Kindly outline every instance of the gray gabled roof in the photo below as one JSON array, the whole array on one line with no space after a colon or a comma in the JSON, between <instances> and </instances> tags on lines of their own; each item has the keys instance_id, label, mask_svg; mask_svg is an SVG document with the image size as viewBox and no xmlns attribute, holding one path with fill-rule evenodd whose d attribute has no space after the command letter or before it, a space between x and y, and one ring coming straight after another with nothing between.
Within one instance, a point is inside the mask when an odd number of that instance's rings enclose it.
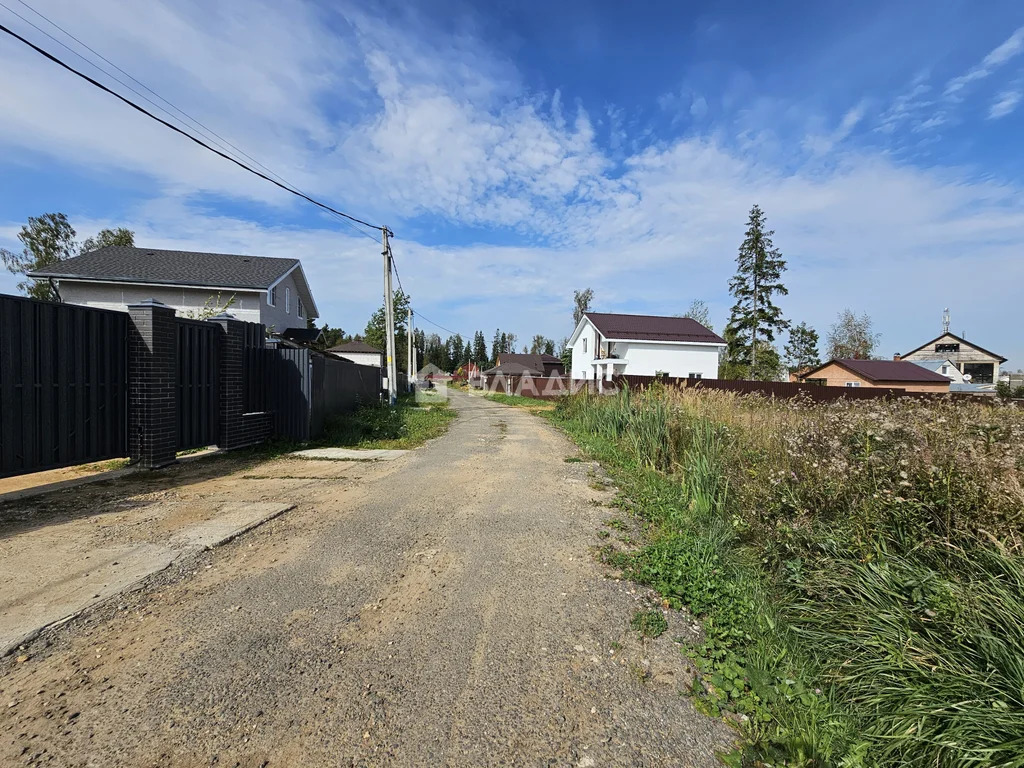
<instances>
[{"instance_id":1,"label":"gray gabled roof","mask_svg":"<svg viewBox=\"0 0 1024 768\"><path fill-rule=\"evenodd\" d=\"M167 250L121 246L107 246L82 255L62 261L50 267L29 272L28 277L46 277L95 281L106 281L267 290L300 263L297 259Z\"/></svg>"}]
</instances>

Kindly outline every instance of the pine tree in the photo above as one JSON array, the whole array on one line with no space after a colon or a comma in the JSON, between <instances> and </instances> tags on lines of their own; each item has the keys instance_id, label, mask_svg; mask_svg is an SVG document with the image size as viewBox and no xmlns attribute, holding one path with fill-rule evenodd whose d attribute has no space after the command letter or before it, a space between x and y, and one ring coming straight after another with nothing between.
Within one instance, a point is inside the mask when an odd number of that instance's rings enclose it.
<instances>
[{"instance_id":1,"label":"pine tree","mask_svg":"<svg viewBox=\"0 0 1024 768\"><path fill-rule=\"evenodd\" d=\"M815 367L820 364L820 357L818 347L819 337L816 331L802 321L800 324L791 328L788 342L784 349L786 364L790 372L794 372Z\"/></svg>"},{"instance_id":2,"label":"pine tree","mask_svg":"<svg viewBox=\"0 0 1024 768\"><path fill-rule=\"evenodd\" d=\"M490 366L496 366L498 357L504 350L503 346L504 342L504 334L498 329L496 329L492 342L491 355L488 362Z\"/></svg>"},{"instance_id":3,"label":"pine tree","mask_svg":"<svg viewBox=\"0 0 1024 768\"><path fill-rule=\"evenodd\" d=\"M555 344L554 340L550 339L546 339L543 351L544 354L553 356L555 352Z\"/></svg>"},{"instance_id":4,"label":"pine tree","mask_svg":"<svg viewBox=\"0 0 1024 768\"><path fill-rule=\"evenodd\" d=\"M737 256L737 272L728 285L736 301L732 309L727 331L730 342L729 357L732 363L756 368L760 341L773 342L777 331L784 329L789 325L782 316L781 309L773 303L772 295L787 295L788 291L780 279L787 266L779 249L774 246L772 239L774 231L766 229L765 215L758 205L754 205L750 212L746 234Z\"/></svg>"},{"instance_id":5,"label":"pine tree","mask_svg":"<svg viewBox=\"0 0 1024 768\"><path fill-rule=\"evenodd\" d=\"M464 348L462 354L462 364L463 366L467 365L473 361L473 351L470 342L467 340Z\"/></svg>"},{"instance_id":6,"label":"pine tree","mask_svg":"<svg viewBox=\"0 0 1024 768\"><path fill-rule=\"evenodd\" d=\"M485 338L482 331L477 331L474 337L472 359L476 363L484 368L488 360L487 348Z\"/></svg>"}]
</instances>

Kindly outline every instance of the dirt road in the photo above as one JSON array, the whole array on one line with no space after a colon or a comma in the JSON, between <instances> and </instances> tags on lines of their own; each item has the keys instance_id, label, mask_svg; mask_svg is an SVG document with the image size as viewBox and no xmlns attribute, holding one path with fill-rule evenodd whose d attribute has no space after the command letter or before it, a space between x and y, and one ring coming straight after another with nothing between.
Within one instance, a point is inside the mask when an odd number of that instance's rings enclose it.
<instances>
[{"instance_id":1,"label":"dirt road","mask_svg":"<svg viewBox=\"0 0 1024 768\"><path fill-rule=\"evenodd\" d=\"M655 640L642 640L628 626L635 609L649 607L641 590L609 577L591 555L604 521L614 516L588 462L566 462L576 449L537 416L458 393L452 398L461 415L447 435L393 462L377 464L283 459L237 470L223 480L235 496L288 501L297 508L223 547L169 570L144 589L40 639L18 659L9 657L0 668L0 765L116 766L713 766L732 736L728 728L697 713L683 692L689 680L686 661L672 639L693 631L678 614L670 617L670 630ZM196 504L203 504L202 483L175 489Z\"/></svg>"}]
</instances>

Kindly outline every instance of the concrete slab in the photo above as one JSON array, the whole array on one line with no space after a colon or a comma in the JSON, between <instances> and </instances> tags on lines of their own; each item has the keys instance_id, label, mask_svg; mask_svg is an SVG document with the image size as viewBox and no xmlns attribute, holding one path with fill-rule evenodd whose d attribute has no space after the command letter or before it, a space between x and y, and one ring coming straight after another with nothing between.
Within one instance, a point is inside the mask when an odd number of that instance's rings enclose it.
<instances>
[{"instance_id":1,"label":"concrete slab","mask_svg":"<svg viewBox=\"0 0 1024 768\"><path fill-rule=\"evenodd\" d=\"M144 544L135 546L110 547L93 551L87 558L74 563L71 569L31 567L28 556L5 558L2 569L4 578L14 576L15 588L6 590L0 600L0 658L48 627L73 617L88 607L116 595L142 579L167 567L180 554L165 546ZM63 548L56 546L48 552L52 563L62 563Z\"/></svg>"},{"instance_id":2,"label":"concrete slab","mask_svg":"<svg viewBox=\"0 0 1024 768\"><path fill-rule=\"evenodd\" d=\"M376 449L354 449L335 447L308 449L285 454L286 456L307 459L350 461L354 460L375 461L388 461L396 459L410 452L406 450Z\"/></svg>"},{"instance_id":3,"label":"concrete slab","mask_svg":"<svg viewBox=\"0 0 1024 768\"><path fill-rule=\"evenodd\" d=\"M253 528L294 508L295 504L284 504L273 502L231 502L223 505L219 514L214 518L191 527L178 534L173 541L173 546L187 552L199 551L211 548L227 542Z\"/></svg>"},{"instance_id":4,"label":"concrete slab","mask_svg":"<svg viewBox=\"0 0 1024 768\"><path fill-rule=\"evenodd\" d=\"M176 560L222 544L291 509L296 505L276 502L229 502L220 506L216 517L186 527L164 543L127 544L97 547L83 545L81 538L68 534L60 525L42 526L4 541L0 562L0 657L6 655L50 626L62 623L98 604L132 588L147 577L166 568Z\"/></svg>"}]
</instances>

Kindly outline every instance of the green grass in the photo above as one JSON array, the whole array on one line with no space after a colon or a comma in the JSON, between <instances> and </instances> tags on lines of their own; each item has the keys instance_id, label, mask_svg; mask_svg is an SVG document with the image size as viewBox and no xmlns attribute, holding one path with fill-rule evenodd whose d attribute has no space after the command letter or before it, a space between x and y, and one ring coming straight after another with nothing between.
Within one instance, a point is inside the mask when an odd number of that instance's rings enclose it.
<instances>
[{"instance_id":1,"label":"green grass","mask_svg":"<svg viewBox=\"0 0 1024 768\"><path fill-rule=\"evenodd\" d=\"M662 612L655 610L648 611L637 611L634 615L630 623L632 628L640 633L643 637L656 638L668 630L668 623Z\"/></svg>"},{"instance_id":2,"label":"green grass","mask_svg":"<svg viewBox=\"0 0 1024 768\"><path fill-rule=\"evenodd\" d=\"M515 395L509 395L498 393L489 393L484 396L488 399L506 405L530 408L537 408L552 409L555 404L551 401Z\"/></svg>"},{"instance_id":3,"label":"green grass","mask_svg":"<svg viewBox=\"0 0 1024 768\"><path fill-rule=\"evenodd\" d=\"M602 463L621 490L618 505L643 521L644 547L628 553L602 546L601 559L701 619L705 641L686 649L699 671L693 691L698 708L712 716L740 715L747 765L864 768L907 766L1024 767L1024 565L1019 551L1020 515L1013 516L1012 494L1019 488L1021 424L1015 411L958 412L954 406L915 403L821 406L794 409L761 401L676 400L656 393L641 398L627 394L614 398L572 398L562 401L553 418L590 455ZM929 430L935 421L958 436L947 454ZM987 531L971 532L972 520L985 519ZM971 475L956 467L969 454ZM920 455L926 456L922 476L914 475ZM998 429L999 446L984 442Z\"/></svg>"},{"instance_id":4,"label":"green grass","mask_svg":"<svg viewBox=\"0 0 1024 768\"><path fill-rule=\"evenodd\" d=\"M411 449L446 433L451 422L456 416L456 412L445 403L420 407L409 397L401 397L394 408L375 405L362 407L353 412L337 415L329 420L323 437L312 444L316 447L346 447L362 449Z\"/></svg>"}]
</instances>

